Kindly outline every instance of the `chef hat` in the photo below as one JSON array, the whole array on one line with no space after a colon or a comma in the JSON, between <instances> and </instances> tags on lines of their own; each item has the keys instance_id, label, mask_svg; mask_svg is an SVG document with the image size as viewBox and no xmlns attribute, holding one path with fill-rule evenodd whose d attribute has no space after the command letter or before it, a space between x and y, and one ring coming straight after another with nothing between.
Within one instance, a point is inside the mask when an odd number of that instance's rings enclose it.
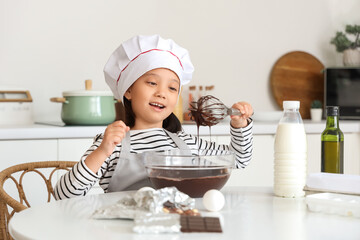
<instances>
[{"instance_id":1,"label":"chef hat","mask_svg":"<svg viewBox=\"0 0 360 240\"><path fill-rule=\"evenodd\" d=\"M113 52L105 66L104 69L105 80L110 87L116 99L122 100L123 96L129 87L140 77L148 71L159 68L166 68L171 70L176 73L180 80L180 86L190 82L194 68L191 62L188 51L178 45L172 39L162 39L159 35L145 36L140 35L127 40L122 44Z\"/></svg>"}]
</instances>

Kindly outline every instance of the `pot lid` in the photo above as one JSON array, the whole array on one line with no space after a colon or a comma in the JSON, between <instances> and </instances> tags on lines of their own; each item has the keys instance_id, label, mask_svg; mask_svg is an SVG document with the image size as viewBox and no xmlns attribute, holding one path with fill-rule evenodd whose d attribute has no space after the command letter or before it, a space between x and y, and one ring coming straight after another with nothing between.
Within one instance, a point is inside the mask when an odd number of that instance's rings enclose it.
<instances>
[{"instance_id":1,"label":"pot lid","mask_svg":"<svg viewBox=\"0 0 360 240\"><path fill-rule=\"evenodd\" d=\"M89 80L85 80L85 90L69 91L62 92L64 97L75 96L113 96L113 93L110 91L100 91L92 90L92 80L88 79Z\"/></svg>"},{"instance_id":2,"label":"pot lid","mask_svg":"<svg viewBox=\"0 0 360 240\"><path fill-rule=\"evenodd\" d=\"M74 96L113 96L113 93L110 91L104 91L86 90L76 90L74 91L67 91L63 92L63 96L65 97Z\"/></svg>"}]
</instances>

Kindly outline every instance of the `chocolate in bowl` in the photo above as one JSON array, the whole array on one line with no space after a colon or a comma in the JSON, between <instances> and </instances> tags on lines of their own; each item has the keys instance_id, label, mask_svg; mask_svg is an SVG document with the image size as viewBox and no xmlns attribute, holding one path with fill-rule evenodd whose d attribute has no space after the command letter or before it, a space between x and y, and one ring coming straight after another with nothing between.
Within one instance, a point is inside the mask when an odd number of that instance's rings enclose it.
<instances>
[{"instance_id":1,"label":"chocolate in bowl","mask_svg":"<svg viewBox=\"0 0 360 240\"><path fill-rule=\"evenodd\" d=\"M147 152L144 156L144 163L149 178L155 189L166 187L174 186L179 190L187 194L191 197L202 197L209 189L216 189L220 190L226 183L231 174L231 170L235 163L235 156L233 152L224 150L193 150L192 154L179 150L170 150L163 152Z\"/></svg>"}]
</instances>

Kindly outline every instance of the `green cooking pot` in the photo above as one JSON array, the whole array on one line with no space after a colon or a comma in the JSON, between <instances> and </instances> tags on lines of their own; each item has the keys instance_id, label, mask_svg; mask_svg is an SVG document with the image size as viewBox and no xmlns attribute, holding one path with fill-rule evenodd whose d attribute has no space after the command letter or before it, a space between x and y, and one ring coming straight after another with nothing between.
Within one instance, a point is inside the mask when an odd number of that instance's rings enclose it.
<instances>
[{"instance_id":1,"label":"green cooking pot","mask_svg":"<svg viewBox=\"0 0 360 240\"><path fill-rule=\"evenodd\" d=\"M62 102L62 108L61 117L63 122L67 125L107 125L111 123L115 120L116 115L115 108L115 103L117 102L114 98L112 93L108 91L101 91L86 90L82 91L73 91L63 92L63 98L51 98L50 100L53 102Z\"/></svg>"}]
</instances>

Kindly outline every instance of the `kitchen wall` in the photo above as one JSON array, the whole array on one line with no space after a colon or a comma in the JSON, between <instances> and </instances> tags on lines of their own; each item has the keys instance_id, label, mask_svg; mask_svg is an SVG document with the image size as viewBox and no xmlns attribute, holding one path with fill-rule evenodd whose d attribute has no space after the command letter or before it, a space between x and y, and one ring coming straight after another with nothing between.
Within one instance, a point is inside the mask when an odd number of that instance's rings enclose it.
<instances>
[{"instance_id":1,"label":"kitchen wall","mask_svg":"<svg viewBox=\"0 0 360 240\"><path fill-rule=\"evenodd\" d=\"M289 51L300 50L311 53L327 66L341 65L341 56L329 42L337 30L343 30L345 24L360 24L360 1L356 0L231 0L68 0L57 1L36 0L0 0L0 90L4 85L30 90L34 100L33 104L36 121L60 120L61 104L51 103L48 98L61 96L62 91L84 89L84 79L92 79L94 88L100 90L108 89L104 81L102 69L113 50L123 41L137 34L159 34L165 38L171 38L190 51L195 70L192 84L201 85L215 85L214 94L228 104L242 99L252 103L256 111L279 109L272 97L269 81L269 77L272 66L278 58Z\"/></svg>"}]
</instances>

